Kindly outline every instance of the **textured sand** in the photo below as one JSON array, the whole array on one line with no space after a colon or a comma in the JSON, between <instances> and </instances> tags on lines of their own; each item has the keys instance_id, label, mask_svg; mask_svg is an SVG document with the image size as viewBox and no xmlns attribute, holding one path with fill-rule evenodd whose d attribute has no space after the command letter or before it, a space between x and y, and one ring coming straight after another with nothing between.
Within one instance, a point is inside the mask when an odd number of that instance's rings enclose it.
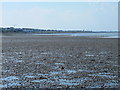
<instances>
[{"instance_id":1,"label":"textured sand","mask_svg":"<svg viewBox=\"0 0 120 90\"><path fill-rule=\"evenodd\" d=\"M117 88L118 86L118 41L117 39L113 39L107 38L109 39L99 38L87 38L77 37L49 36L31 36L20 35L16 36L4 36L2 45L3 45L3 60L2 64L3 68L3 77L0 79L3 80L3 85L0 86L3 87L18 87L37 88L35 87L44 88L64 88L68 87L77 88L75 87L82 88L93 88L91 87L98 88L103 88L101 87L110 88Z\"/></svg>"}]
</instances>

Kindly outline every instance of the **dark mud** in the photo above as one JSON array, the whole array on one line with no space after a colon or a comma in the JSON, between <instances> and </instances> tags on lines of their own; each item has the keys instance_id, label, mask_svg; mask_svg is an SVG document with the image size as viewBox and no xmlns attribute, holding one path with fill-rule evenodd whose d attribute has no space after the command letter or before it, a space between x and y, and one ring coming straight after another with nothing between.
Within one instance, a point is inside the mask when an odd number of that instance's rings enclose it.
<instances>
[{"instance_id":1,"label":"dark mud","mask_svg":"<svg viewBox=\"0 0 120 90\"><path fill-rule=\"evenodd\" d=\"M72 37L42 36L27 36L21 35L23 36L4 36L2 40L2 72L2 77L0 78L3 82L4 83L0 85L1 88L11 87L16 88L14 87L22 88L20 87L33 88L64 88L68 87L73 88L104 88L118 88L119 85L118 82L118 41L117 39L103 38L92 38Z\"/></svg>"}]
</instances>

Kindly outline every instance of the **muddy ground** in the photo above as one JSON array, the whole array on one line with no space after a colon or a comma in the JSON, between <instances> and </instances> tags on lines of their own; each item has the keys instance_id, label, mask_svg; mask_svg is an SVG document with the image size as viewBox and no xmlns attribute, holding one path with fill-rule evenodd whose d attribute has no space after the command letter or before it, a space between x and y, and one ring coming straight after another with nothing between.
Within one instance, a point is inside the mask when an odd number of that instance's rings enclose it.
<instances>
[{"instance_id":1,"label":"muddy ground","mask_svg":"<svg viewBox=\"0 0 120 90\"><path fill-rule=\"evenodd\" d=\"M104 38L91 38L79 37L75 37L65 36L67 37L59 36L43 36L21 35L17 35L15 36L3 36L2 41L2 56L2 77L0 78L3 82L3 84L0 84L1 89L2 88L7 87L16 87L21 88L19 87L32 88L85 88L118 88L119 84L118 83L118 39Z\"/></svg>"}]
</instances>

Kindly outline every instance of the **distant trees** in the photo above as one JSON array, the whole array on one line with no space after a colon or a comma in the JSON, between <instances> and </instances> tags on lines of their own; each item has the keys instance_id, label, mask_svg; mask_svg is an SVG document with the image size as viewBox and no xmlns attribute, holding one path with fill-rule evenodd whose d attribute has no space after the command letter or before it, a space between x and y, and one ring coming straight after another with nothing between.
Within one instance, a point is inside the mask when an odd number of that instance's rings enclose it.
<instances>
[{"instance_id":1,"label":"distant trees","mask_svg":"<svg viewBox=\"0 0 120 90\"><path fill-rule=\"evenodd\" d=\"M24 33L82 33L84 32L87 33L85 32L89 33L93 31L78 30L77 31L75 30L70 30L66 31L62 30L52 30L48 29L48 30L43 29L39 29L25 28L19 28L9 27L7 28L0 28L0 31L2 31L2 33L12 32L17 33L19 32Z\"/></svg>"},{"instance_id":2,"label":"distant trees","mask_svg":"<svg viewBox=\"0 0 120 90\"><path fill-rule=\"evenodd\" d=\"M23 32L23 30L19 28L16 28L10 27L8 28L1 28L1 29L3 33L8 32Z\"/></svg>"}]
</instances>

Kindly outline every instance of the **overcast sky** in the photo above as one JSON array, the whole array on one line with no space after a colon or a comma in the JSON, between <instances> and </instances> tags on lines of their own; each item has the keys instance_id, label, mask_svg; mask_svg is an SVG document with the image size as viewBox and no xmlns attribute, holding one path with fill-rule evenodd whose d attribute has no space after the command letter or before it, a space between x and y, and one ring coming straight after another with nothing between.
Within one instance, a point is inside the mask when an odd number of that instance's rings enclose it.
<instances>
[{"instance_id":1,"label":"overcast sky","mask_svg":"<svg viewBox=\"0 0 120 90\"><path fill-rule=\"evenodd\" d=\"M79 30L83 29L86 30L117 30L118 28L118 3L116 2L75 2L34 2L5 2L4 4L3 2L2 15L2 25L5 27L11 26L22 27L38 28L49 29L56 29L73 30Z\"/></svg>"}]
</instances>

